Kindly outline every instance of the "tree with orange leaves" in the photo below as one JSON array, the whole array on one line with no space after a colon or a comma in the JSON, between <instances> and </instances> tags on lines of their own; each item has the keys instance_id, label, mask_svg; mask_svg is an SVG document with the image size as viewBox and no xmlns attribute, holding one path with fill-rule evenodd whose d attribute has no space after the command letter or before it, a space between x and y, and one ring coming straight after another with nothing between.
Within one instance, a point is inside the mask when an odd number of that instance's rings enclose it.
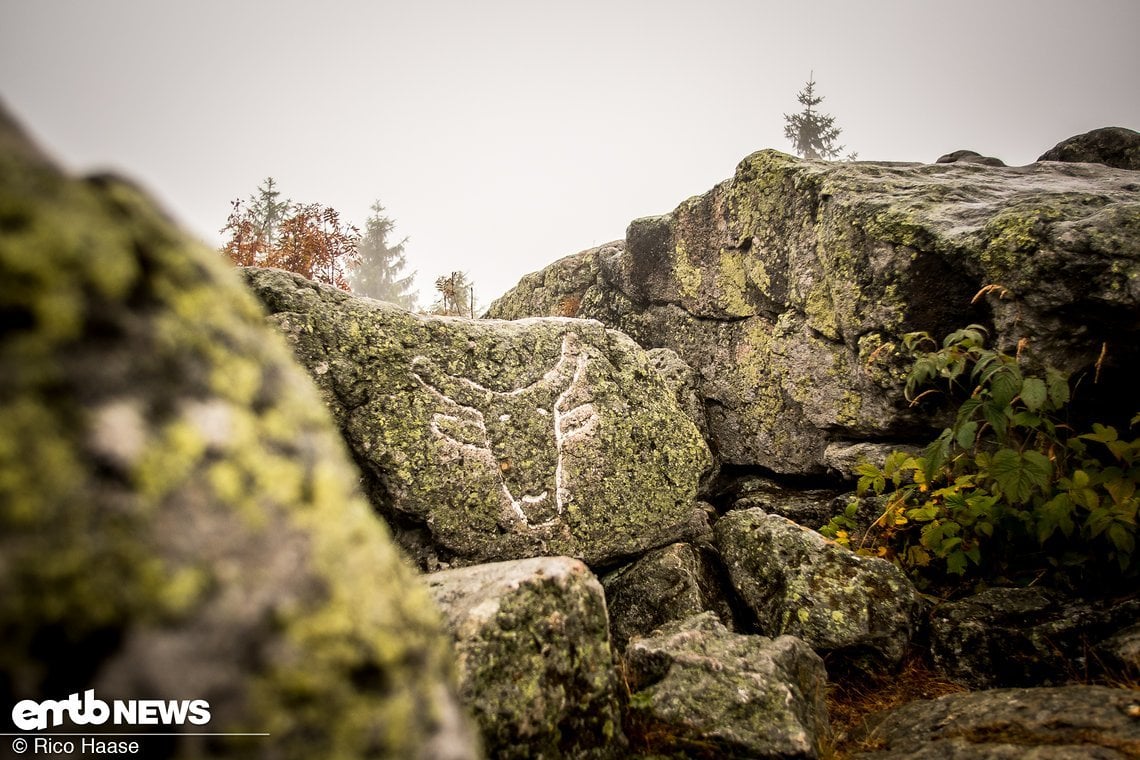
<instances>
[{"instance_id":1,"label":"tree with orange leaves","mask_svg":"<svg viewBox=\"0 0 1140 760\"><path fill-rule=\"evenodd\" d=\"M276 244L268 253L266 265L295 272L315 281L331 284L346 291L351 290L347 277L349 270L359 262L357 243L361 235L355 226L341 222L339 214L335 209L317 204L298 204L280 224Z\"/></svg>"},{"instance_id":2,"label":"tree with orange leaves","mask_svg":"<svg viewBox=\"0 0 1140 760\"><path fill-rule=\"evenodd\" d=\"M336 209L318 204L300 204L280 200L273 181L270 177L247 202L239 199L232 202L232 210L221 232L230 235L221 250L237 266L263 266L280 268L300 274L313 280L349 290L348 271L359 263L357 245L361 235L355 226L342 222Z\"/></svg>"}]
</instances>

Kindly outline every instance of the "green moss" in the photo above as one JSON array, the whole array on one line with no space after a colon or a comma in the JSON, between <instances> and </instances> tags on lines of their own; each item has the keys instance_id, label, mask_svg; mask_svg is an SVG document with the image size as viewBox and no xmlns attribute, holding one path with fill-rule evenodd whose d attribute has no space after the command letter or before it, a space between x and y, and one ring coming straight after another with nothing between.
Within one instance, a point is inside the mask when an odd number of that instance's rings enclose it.
<instances>
[{"instance_id":1,"label":"green moss","mask_svg":"<svg viewBox=\"0 0 1140 760\"><path fill-rule=\"evenodd\" d=\"M914 208L905 206L899 207L891 206L877 212L865 222L864 229L869 236L875 239L918 250L931 250L936 246L927 222Z\"/></svg>"}]
</instances>

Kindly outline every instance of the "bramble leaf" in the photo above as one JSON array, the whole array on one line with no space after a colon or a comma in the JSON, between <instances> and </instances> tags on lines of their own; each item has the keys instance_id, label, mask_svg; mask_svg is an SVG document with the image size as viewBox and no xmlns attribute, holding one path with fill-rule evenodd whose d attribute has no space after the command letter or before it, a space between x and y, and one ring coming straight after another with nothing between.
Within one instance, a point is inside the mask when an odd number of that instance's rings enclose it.
<instances>
[{"instance_id":1,"label":"bramble leaf","mask_svg":"<svg viewBox=\"0 0 1140 760\"><path fill-rule=\"evenodd\" d=\"M1037 412L1043 408L1048 399L1048 390L1045 382L1038 378L1034 377L1024 378L1021 388L1020 396L1027 409L1033 412Z\"/></svg>"},{"instance_id":2,"label":"bramble leaf","mask_svg":"<svg viewBox=\"0 0 1140 760\"><path fill-rule=\"evenodd\" d=\"M959 427L955 437L955 441L960 448L968 450L973 448L976 438L978 427L978 423L972 420L967 422Z\"/></svg>"},{"instance_id":3,"label":"bramble leaf","mask_svg":"<svg viewBox=\"0 0 1140 760\"><path fill-rule=\"evenodd\" d=\"M989 468L998 488L1012 503L1019 504L1027 502L1035 489L1045 489L1048 485L1052 471L1051 462L1043 455L1037 451L1019 452L1013 449L1002 449L994 454Z\"/></svg>"}]
</instances>

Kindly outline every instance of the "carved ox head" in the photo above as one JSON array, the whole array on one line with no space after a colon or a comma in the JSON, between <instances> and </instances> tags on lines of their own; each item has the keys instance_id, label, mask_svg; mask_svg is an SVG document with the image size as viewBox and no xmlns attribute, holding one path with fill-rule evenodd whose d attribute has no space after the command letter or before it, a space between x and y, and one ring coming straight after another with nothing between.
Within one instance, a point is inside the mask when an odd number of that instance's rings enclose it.
<instances>
[{"instance_id":1,"label":"carved ox head","mask_svg":"<svg viewBox=\"0 0 1140 760\"><path fill-rule=\"evenodd\" d=\"M502 497L514 517L529 525L548 524L558 519L569 497L563 474L563 455L567 443L594 430L599 419L583 381L588 355L576 334L563 336L559 360L534 383L508 391L495 391L469 379L448 374L427 357L416 357L411 371L419 383L437 399L443 411L434 414L430 425L434 434L456 450L496 470Z\"/></svg>"}]
</instances>

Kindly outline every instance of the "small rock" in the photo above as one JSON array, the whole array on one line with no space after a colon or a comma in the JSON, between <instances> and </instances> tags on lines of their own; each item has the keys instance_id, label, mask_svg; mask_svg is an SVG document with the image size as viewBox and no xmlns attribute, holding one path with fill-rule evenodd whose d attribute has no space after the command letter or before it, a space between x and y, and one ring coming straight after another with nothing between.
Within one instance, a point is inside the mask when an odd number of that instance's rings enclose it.
<instances>
[{"instance_id":1,"label":"small rock","mask_svg":"<svg viewBox=\"0 0 1140 760\"><path fill-rule=\"evenodd\" d=\"M958 150L939 157L935 163L941 164L950 163L967 163L978 164L988 166L1007 166L1004 162L997 158L985 156L975 151L969 150Z\"/></svg>"},{"instance_id":2,"label":"small rock","mask_svg":"<svg viewBox=\"0 0 1140 760\"><path fill-rule=\"evenodd\" d=\"M1105 641L1097 648L1106 667L1127 676L1134 678L1140 677L1140 623L1125 628Z\"/></svg>"},{"instance_id":3,"label":"small rock","mask_svg":"<svg viewBox=\"0 0 1140 760\"><path fill-rule=\"evenodd\" d=\"M800 637L818 651L835 653L844 662L864 671L899 665L909 646L921 605L917 591L899 569L885 560L862 557L814 532L780 516L767 514L759 509L732 511L718 521L714 528L717 545L737 593L755 615L759 631L766 635L788 634Z\"/></svg>"},{"instance_id":4,"label":"small rock","mask_svg":"<svg viewBox=\"0 0 1140 760\"><path fill-rule=\"evenodd\" d=\"M800 525L817 529L828 522L833 512L832 503L836 495L834 490L792 488L770 479L759 477L749 477L733 485L728 496L732 510L758 508L767 513L780 515Z\"/></svg>"},{"instance_id":5,"label":"small rock","mask_svg":"<svg viewBox=\"0 0 1140 760\"><path fill-rule=\"evenodd\" d=\"M581 561L565 557L549 557L485 564L427 575L428 587L443 612L458 653L461 697L478 722L488 754L500 758L562 757L599 758L618 756L623 745L617 703L617 677L610 645L604 594L601 585Z\"/></svg>"},{"instance_id":6,"label":"small rock","mask_svg":"<svg viewBox=\"0 0 1140 760\"><path fill-rule=\"evenodd\" d=\"M688 620L668 624L651 637L634 641L625 653L631 693L628 711L630 724L650 751L668 755L728 758L818 758L822 742L829 732L825 701L826 675L822 661L802 640L789 636L774 638L730 633L710 611Z\"/></svg>"},{"instance_id":7,"label":"small rock","mask_svg":"<svg viewBox=\"0 0 1140 760\"><path fill-rule=\"evenodd\" d=\"M903 443L891 443L836 441L827 445L824 451L823 462L829 471L835 473L848 480L858 479L857 467L865 462L881 468L889 455L896 451L904 451L912 455L921 454L921 448Z\"/></svg>"},{"instance_id":8,"label":"small rock","mask_svg":"<svg viewBox=\"0 0 1140 760\"><path fill-rule=\"evenodd\" d=\"M734 617L720 586L722 571L712 549L684 543L678 543L649 553L635 562L602 578L607 598L612 638L619 651L633 638L647 635L665 623L685 619L706 611L714 611L723 623L731 625Z\"/></svg>"}]
</instances>

